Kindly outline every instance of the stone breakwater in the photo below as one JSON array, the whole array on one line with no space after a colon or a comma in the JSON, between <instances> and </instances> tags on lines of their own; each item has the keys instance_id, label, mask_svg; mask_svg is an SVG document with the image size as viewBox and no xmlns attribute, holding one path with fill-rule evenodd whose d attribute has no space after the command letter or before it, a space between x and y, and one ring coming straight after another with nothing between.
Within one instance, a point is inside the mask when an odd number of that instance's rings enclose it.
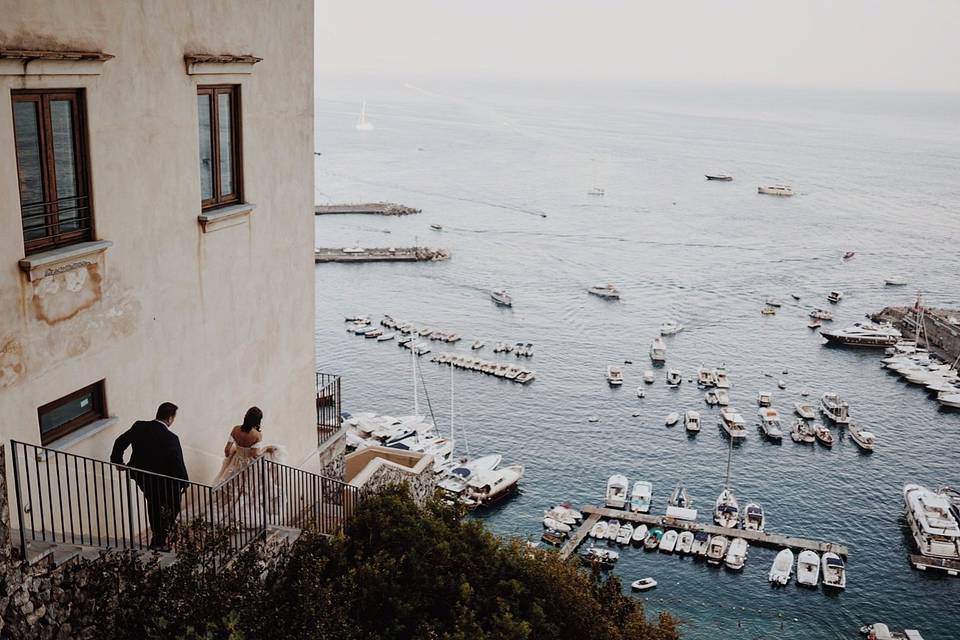
<instances>
[{"instance_id":1,"label":"stone breakwater","mask_svg":"<svg viewBox=\"0 0 960 640\"><path fill-rule=\"evenodd\" d=\"M387 248L315 248L315 263L340 262L406 262L439 261L449 260L451 254L448 250L423 247Z\"/></svg>"},{"instance_id":2,"label":"stone breakwater","mask_svg":"<svg viewBox=\"0 0 960 640\"><path fill-rule=\"evenodd\" d=\"M922 317L923 326L921 343L927 343L930 349L945 361L954 362L960 355L960 310L955 310L936 308L925 308ZM869 317L875 322L889 322L899 329L905 337L915 340L918 326L918 314L913 307L887 307Z\"/></svg>"},{"instance_id":3,"label":"stone breakwater","mask_svg":"<svg viewBox=\"0 0 960 640\"><path fill-rule=\"evenodd\" d=\"M411 207L395 203L383 202L375 203L343 204L319 205L315 205L314 210L315 215L346 214L360 214L394 216L399 216L416 214L421 213L421 209Z\"/></svg>"}]
</instances>

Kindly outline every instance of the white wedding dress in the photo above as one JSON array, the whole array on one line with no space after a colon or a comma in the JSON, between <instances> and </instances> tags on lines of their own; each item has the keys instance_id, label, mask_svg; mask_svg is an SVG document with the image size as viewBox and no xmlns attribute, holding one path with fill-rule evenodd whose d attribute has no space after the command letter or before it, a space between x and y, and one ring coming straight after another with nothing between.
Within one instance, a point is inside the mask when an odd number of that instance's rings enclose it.
<instances>
[{"instance_id":1,"label":"white wedding dress","mask_svg":"<svg viewBox=\"0 0 960 640\"><path fill-rule=\"evenodd\" d=\"M272 463L285 464L288 458L287 451L283 446L258 443L249 447L239 446L231 435L229 442L233 444L230 455L225 458L219 472L212 482L214 489L214 519L218 521L261 522L264 507L269 524L283 524L279 520L284 511L286 500L280 481L279 468L273 465L254 465L250 464L261 458Z\"/></svg>"}]
</instances>

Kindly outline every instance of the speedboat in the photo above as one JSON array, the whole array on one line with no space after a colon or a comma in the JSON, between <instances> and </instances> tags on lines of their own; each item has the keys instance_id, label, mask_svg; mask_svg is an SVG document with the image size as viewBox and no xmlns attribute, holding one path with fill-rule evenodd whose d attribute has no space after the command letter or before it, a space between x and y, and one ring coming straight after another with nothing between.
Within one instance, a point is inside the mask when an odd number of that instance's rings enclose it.
<instances>
[{"instance_id":1,"label":"speedboat","mask_svg":"<svg viewBox=\"0 0 960 640\"><path fill-rule=\"evenodd\" d=\"M794 408L794 412L801 418L809 420L812 420L816 418L816 412L813 406L805 402L795 402L793 406Z\"/></svg>"},{"instance_id":2,"label":"speedboat","mask_svg":"<svg viewBox=\"0 0 960 640\"><path fill-rule=\"evenodd\" d=\"M637 387L636 394L638 398L644 398L646 393L643 387Z\"/></svg>"},{"instance_id":3,"label":"speedboat","mask_svg":"<svg viewBox=\"0 0 960 640\"><path fill-rule=\"evenodd\" d=\"M573 529L570 525L556 520L546 515L543 520L543 525L545 529L566 533L568 533Z\"/></svg>"},{"instance_id":4,"label":"speedboat","mask_svg":"<svg viewBox=\"0 0 960 640\"><path fill-rule=\"evenodd\" d=\"M789 197L795 194L794 193L791 186L779 184L774 185L760 186L758 188L758 194L774 195L776 196Z\"/></svg>"},{"instance_id":5,"label":"speedboat","mask_svg":"<svg viewBox=\"0 0 960 640\"><path fill-rule=\"evenodd\" d=\"M605 196L605 189L598 187L593 187L587 191L587 195L596 196Z\"/></svg>"},{"instance_id":6,"label":"speedboat","mask_svg":"<svg viewBox=\"0 0 960 640\"><path fill-rule=\"evenodd\" d=\"M665 418L665 422L666 426L671 426L676 425L680 418L678 413L672 412Z\"/></svg>"},{"instance_id":7,"label":"speedboat","mask_svg":"<svg viewBox=\"0 0 960 640\"><path fill-rule=\"evenodd\" d=\"M690 553L694 539L694 533L691 531L684 531L679 534L676 545L675 550L677 553L688 554Z\"/></svg>"},{"instance_id":8,"label":"speedboat","mask_svg":"<svg viewBox=\"0 0 960 640\"><path fill-rule=\"evenodd\" d=\"M609 569L616 563L619 558L618 552L608 549L593 547L591 546L580 552L579 557L584 564L597 566L602 569Z\"/></svg>"},{"instance_id":9,"label":"speedboat","mask_svg":"<svg viewBox=\"0 0 960 640\"><path fill-rule=\"evenodd\" d=\"M588 288L588 293L607 299L620 299L620 292L616 287L611 284L607 284L605 285L595 285Z\"/></svg>"},{"instance_id":10,"label":"speedboat","mask_svg":"<svg viewBox=\"0 0 960 640\"><path fill-rule=\"evenodd\" d=\"M757 401L759 407L767 407L771 406L772 402L772 395L768 392L759 392Z\"/></svg>"},{"instance_id":11,"label":"speedboat","mask_svg":"<svg viewBox=\"0 0 960 640\"><path fill-rule=\"evenodd\" d=\"M843 297L843 292L834 290L829 293L826 299L831 303L835 304L840 302Z\"/></svg>"},{"instance_id":12,"label":"speedboat","mask_svg":"<svg viewBox=\"0 0 960 640\"><path fill-rule=\"evenodd\" d=\"M820 404L821 412L831 421L839 425L845 425L849 423L849 405L844 401L835 393L827 392L822 395L820 399Z\"/></svg>"},{"instance_id":13,"label":"speedboat","mask_svg":"<svg viewBox=\"0 0 960 640\"><path fill-rule=\"evenodd\" d=\"M707 549L706 555L708 563L718 565L722 562L730 542L726 537L719 535L715 535L710 538Z\"/></svg>"},{"instance_id":14,"label":"speedboat","mask_svg":"<svg viewBox=\"0 0 960 640\"><path fill-rule=\"evenodd\" d=\"M629 487L627 478L621 474L614 474L608 478L605 502L606 506L612 508L623 509L626 505Z\"/></svg>"},{"instance_id":15,"label":"speedboat","mask_svg":"<svg viewBox=\"0 0 960 640\"><path fill-rule=\"evenodd\" d=\"M950 499L942 493L936 493L920 485L910 483L903 486L906 519L911 529L914 542L921 555L930 557L950 559L955 561L960 560L960 528L956 512L952 509Z\"/></svg>"},{"instance_id":16,"label":"speedboat","mask_svg":"<svg viewBox=\"0 0 960 640\"><path fill-rule=\"evenodd\" d=\"M836 554L832 552L825 552L822 556L821 560L822 582L825 587L830 587L838 589L844 589L846 585L846 579L845 566L843 560Z\"/></svg>"},{"instance_id":17,"label":"speedboat","mask_svg":"<svg viewBox=\"0 0 960 640\"><path fill-rule=\"evenodd\" d=\"M589 533L589 536L596 539L604 539L606 536L608 524L603 521L599 521L594 524Z\"/></svg>"},{"instance_id":18,"label":"speedboat","mask_svg":"<svg viewBox=\"0 0 960 640\"><path fill-rule=\"evenodd\" d=\"M706 180L717 181L732 181L733 177L727 174L719 173L713 174L705 174Z\"/></svg>"},{"instance_id":19,"label":"speedboat","mask_svg":"<svg viewBox=\"0 0 960 640\"><path fill-rule=\"evenodd\" d=\"M493 301L499 305L511 307L512 305L512 298L505 289L498 289L490 292L490 296Z\"/></svg>"},{"instance_id":20,"label":"speedboat","mask_svg":"<svg viewBox=\"0 0 960 640\"><path fill-rule=\"evenodd\" d=\"M819 554L811 550L804 550L799 553L797 561L797 580L798 584L806 586L816 587L819 581L820 569L820 564L821 560Z\"/></svg>"},{"instance_id":21,"label":"speedboat","mask_svg":"<svg viewBox=\"0 0 960 640\"><path fill-rule=\"evenodd\" d=\"M657 581L650 577L646 577L635 581L631 583L631 589L638 591L644 591L652 589L657 586Z\"/></svg>"},{"instance_id":22,"label":"speedboat","mask_svg":"<svg viewBox=\"0 0 960 640\"><path fill-rule=\"evenodd\" d=\"M761 309L760 314L769 316L776 315L777 309L774 307L766 306Z\"/></svg>"},{"instance_id":23,"label":"speedboat","mask_svg":"<svg viewBox=\"0 0 960 640\"><path fill-rule=\"evenodd\" d=\"M851 423L848 428L848 432L852 439L862 450L870 452L874 450L876 442L876 436L871 432L853 423Z\"/></svg>"},{"instance_id":24,"label":"speedboat","mask_svg":"<svg viewBox=\"0 0 960 640\"><path fill-rule=\"evenodd\" d=\"M819 424L815 424L813 427L816 440L821 444L829 448L833 446L834 441L834 437L831 431L823 425Z\"/></svg>"},{"instance_id":25,"label":"speedboat","mask_svg":"<svg viewBox=\"0 0 960 640\"><path fill-rule=\"evenodd\" d=\"M554 529L546 529L541 536L541 540L553 546L559 547L562 546L567 539L569 534L567 532L552 530Z\"/></svg>"},{"instance_id":26,"label":"speedboat","mask_svg":"<svg viewBox=\"0 0 960 640\"><path fill-rule=\"evenodd\" d=\"M741 414L732 408L723 407L720 412L719 423L728 436L735 440L741 440L746 438L746 433L745 422Z\"/></svg>"},{"instance_id":27,"label":"speedboat","mask_svg":"<svg viewBox=\"0 0 960 640\"><path fill-rule=\"evenodd\" d=\"M479 350L484 348L485 344L485 343L480 340L476 340L471 346L471 350L475 350L473 351Z\"/></svg>"},{"instance_id":28,"label":"speedboat","mask_svg":"<svg viewBox=\"0 0 960 640\"><path fill-rule=\"evenodd\" d=\"M907 283L907 279L900 277L893 277L885 279L885 286L905 286Z\"/></svg>"},{"instance_id":29,"label":"speedboat","mask_svg":"<svg viewBox=\"0 0 960 640\"><path fill-rule=\"evenodd\" d=\"M761 506L756 503L749 503L744 507L743 526L744 530L750 530L763 531L765 527L765 515Z\"/></svg>"},{"instance_id":30,"label":"speedboat","mask_svg":"<svg viewBox=\"0 0 960 640\"><path fill-rule=\"evenodd\" d=\"M816 319L830 321L833 319L832 313L831 312L818 308L813 310L809 312L809 317Z\"/></svg>"},{"instance_id":31,"label":"speedboat","mask_svg":"<svg viewBox=\"0 0 960 640\"><path fill-rule=\"evenodd\" d=\"M630 503L630 510L639 513L648 513L650 509L652 496L652 483L645 481L636 481L633 486Z\"/></svg>"},{"instance_id":32,"label":"speedboat","mask_svg":"<svg viewBox=\"0 0 960 640\"><path fill-rule=\"evenodd\" d=\"M700 414L696 411L687 411L684 415L684 425L687 432L696 433L701 430Z\"/></svg>"},{"instance_id":33,"label":"speedboat","mask_svg":"<svg viewBox=\"0 0 960 640\"><path fill-rule=\"evenodd\" d=\"M664 534L660 541L658 546L660 551L666 553L670 553L674 552L678 539L678 532L675 530L667 530Z\"/></svg>"},{"instance_id":34,"label":"speedboat","mask_svg":"<svg viewBox=\"0 0 960 640\"><path fill-rule=\"evenodd\" d=\"M710 535L703 531L699 531L694 534L694 538L690 552L693 555L702 556L706 555L710 540Z\"/></svg>"},{"instance_id":35,"label":"speedboat","mask_svg":"<svg viewBox=\"0 0 960 640\"><path fill-rule=\"evenodd\" d=\"M718 394L716 390L711 389L706 392L704 397L705 401L708 405L713 406L719 404Z\"/></svg>"},{"instance_id":36,"label":"speedboat","mask_svg":"<svg viewBox=\"0 0 960 640\"><path fill-rule=\"evenodd\" d=\"M819 319L811 319L808 323L807 325L809 329L817 329L822 327L822 321Z\"/></svg>"},{"instance_id":37,"label":"speedboat","mask_svg":"<svg viewBox=\"0 0 960 640\"><path fill-rule=\"evenodd\" d=\"M497 454L491 454L456 465L445 472L446 477L437 483L438 487L451 493L460 494L465 490L467 482L478 474L491 471L500 465L503 456Z\"/></svg>"},{"instance_id":38,"label":"speedboat","mask_svg":"<svg viewBox=\"0 0 960 640\"><path fill-rule=\"evenodd\" d=\"M393 340L395 337L395 332L388 332L384 333L377 337L377 342L383 342Z\"/></svg>"},{"instance_id":39,"label":"speedboat","mask_svg":"<svg viewBox=\"0 0 960 640\"><path fill-rule=\"evenodd\" d=\"M724 389L719 389L719 387L716 391L717 404L722 407L727 407L730 403L729 396L728 392Z\"/></svg>"},{"instance_id":40,"label":"speedboat","mask_svg":"<svg viewBox=\"0 0 960 640\"><path fill-rule=\"evenodd\" d=\"M774 308L778 308L782 307L782 302L778 299L771 297L765 298L765 304L770 307Z\"/></svg>"},{"instance_id":41,"label":"speedboat","mask_svg":"<svg viewBox=\"0 0 960 640\"><path fill-rule=\"evenodd\" d=\"M666 378L666 384L671 387L675 388L679 386L682 382L682 375L678 370L674 369L670 369L667 373Z\"/></svg>"},{"instance_id":42,"label":"speedboat","mask_svg":"<svg viewBox=\"0 0 960 640\"><path fill-rule=\"evenodd\" d=\"M551 509L545 512L545 516L549 516L559 521L573 526L582 521L583 517L581 512L573 508L572 504L568 502L564 502L555 506Z\"/></svg>"},{"instance_id":43,"label":"speedboat","mask_svg":"<svg viewBox=\"0 0 960 640\"><path fill-rule=\"evenodd\" d=\"M842 259L844 261L848 261L855 257L856 253L855 251L848 251L843 254Z\"/></svg>"},{"instance_id":44,"label":"speedboat","mask_svg":"<svg viewBox=\"0 0 960 640\"><path fill-rule=\"evenodd\" d=\"M650 357L653 362L665 362L666 358L666 346L661 337L657 336L651 344L649 352Z\"/></svg>"},{"instance_id":45,"label":"speedboat","mask_svg":"<svg viewBox=\"0 0 960 640\"><path fill-rule=\"evenodd\" d=\"M438 231L442 231L443 229L442 225L433 223L435 224L430 224L429 227L433 230Z\"/></svg>"},{"instance_id":46,"label":"speedboat","mask_svg":"<svg viewBox=\"0 0 960 640\"><path fill-rule=\"evenodd\" d=\"M803 419L797 419L791 431L791 438L795 443L813 444L816 440L815 433L812 427L810 427Z\"/></svg>"},{"instance_id":47,"label":"speedboat","mask_svg":"<svg viewBox=\"0 0 960 640\"><path fill-rule=\"evenodd\" d=\"M939 393L937 397L937 402L946 407L960 409L960 391L953 393Z\"/></svg>"},{"instance_id":48,"label":"speedboat","mask_svg":"<svg viewBox=\"0 0 960 640\"><path fill-rule=\"evenodd\" d=\"M607 367L606 377L610 386L621 386L623 383L623 368L619 366L611 365Z\"/></svg>"},{"instance_id":49,"label":"speedboat","mask_svg":"<svg viewBox=\"0 0 960 640\"><path fill-rule=\"evenodd\" d=\"M517 488L519 482L522 478L524 473L524 465L515 464L481 473L469 481L466 489L464 502L468 508L482 507L494 504L510 496Z\"/></svg>"},{"instance_id":50,"label":"speedboat","mask_svg":"<svg viewBox=\"0 0 960 640\"><path fill-rule=\"evenodd\" d=\"M654 528L649 530L647 537L644 541L644 548L647 550L652 550L657 548L664 534L661 528Z\"/></svg>"},{"instance_id":51,"label":"speedboat","mask_svg":"<svg viewBox=\"0 0 960 640\"><path fill-rule=\"evenodd\" d=\"M715 386L719 389L730 389L730 384L728 376L725 368L719 368L714 371L715 382Z\"/></svg>"},{"instance_id":52,"label":"speedboat","mask_svg":"<svg viewBox=\"0 0 960 640\"><path fill-rule=\"evenodd\" d=\"M766 438L773 441L778 442L782 441L783 434L779 412L775 409L770 407L762 407L758 410L758 414L760 421L760 427L761 431Z\"/></svg>"},{"instance_id":53,"label":"speedboat","mask_svg":"<svg viewBox=\"0 0 960 640\"><path fill-rule=\"evenodd\" d=\"M648 369L643 372L643 381L647 384L652 384L655 380L654 372Z\"/></svg>"},{"instance_id":54,"label":"speedboat","mask_svg":"<svg viewBox=\"0 0 960 640\"><path fill-rule=\"evenodd\" d=\"M887 322L878 324L867 322L857 322L852 325L840 330L824 330L819 333L831 343L849 346L876 348L885 348L895 345L901 338L901 332Z\"/></svg>"},{"instance_id":55,"label":"speedboat","mask_svg":"<svg viewBox=\"0 0 960 640\"><path fill-rule=\"evenodd\" d=\"M697 375L697 383L698 385L710 387L715 385L715 377L713 371L702 366L702 365L698 368Z\"/></svg>"},{"instance_id":56,"label":"speedboat","mask_svg":"<svg viewBox=\"0 0 960 640\"><path fill-rule=\"evenodd\" d=\"M736 528L739 520L739 509L737 500L732 490L726 487L718 497L715 505L714 516L714 520L719 526L729 528Z\"/></svg>"},{"instance_id":57,"label":"speedboat","mask_svg":"<svg viewBox=\"0 0 960 640\"><path fill-rule=\"evenodd\" d=\"M632 537L632 543L637 546L642 545L648 534L648 528L646 524L640 524L635 527Z\"/></svg>"},{"instance_id":58,"label":"speedboat","mask_svg":"<svg viewBox=\"0 0 960 640\"><path fill-rule=\"evenodd\" d=\"M683 330L684 326L673 320L662 323L659 329L661 335L664 336L673 335Z\"/></svg>"},{"instance_id":59,"label":"speedboat","mask_svg":"<svg viewBox=\"0 0 960 640\"><path fill-rule=\"evenodd\" d=\"M782 585L788 584L791 578L794 561L795 557L793 551L788 548L781 550L776 556L769 572L768 577L768 581L773 584Z\"/></svg>"},{"instance_id":60,"label":"speedboat","mask_svg":"<svg viewBox=\"0 0 960 640\"><path fill-rule=\"evenodd\" d=\"M691 508L692 502L684 485L679 481L672 492L668 502L669 506L677 507L687 509Z\"/></svg>"},{"instance_id":61,"label":"speedboat","mask_svg":"<svg viewBox=\"0 0 960 640\"><path fill-rule=\"evenodd\" d=\"M606 539L613 541L618 537L621 524L619 520L615 519L608 521L607 525Z\"/></svg>"},{"instance_id":62,"label":"speedboat","mask_svg":"<svg viewBox=\"0 0 960 640\"><path fill-rule=\"evenodd\" d=\"M729 569L736 570L740 570L744 567L748 553L748 544L745 539L738 537L731 540L724 559L724 563Z\"/></svg>"},{"instance_id":63,"label":"speedboat","mask_svg":"<svg viewBox=\"0 0 960 640\"><path fill-rule=\"evenodd\" d=\"M629 523L622 524L616 539L616 543L623 545L627 545L630 544L634 530L633 525Z\"/></svg>"}]
</instances>

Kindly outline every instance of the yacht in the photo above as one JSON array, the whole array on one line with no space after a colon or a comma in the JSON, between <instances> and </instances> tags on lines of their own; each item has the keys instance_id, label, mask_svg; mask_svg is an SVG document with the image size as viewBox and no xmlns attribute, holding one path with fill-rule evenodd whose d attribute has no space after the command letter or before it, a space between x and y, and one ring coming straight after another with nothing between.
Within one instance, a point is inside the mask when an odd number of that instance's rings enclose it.
<instances>
[{"instance_id":1,"label":"yacht","mask_svg":"<svg viewBox=\"0 0 960 640\"><path fill-rule=\"evenodd\" d=\"M895 345L902 337L900 331L888 323L877 324L866 322L857 322L852 325L840 330L823 330L819 333L830 342L847 346L878 348L885 348Z\"/></svg>"},{"instance_id":2,"label":"yacht","mask_svg":"<svg viewBox=\"0 0 960 640\"><path fill-rule=\"evenodd\" d=\"M728 375L725 369L722 367L714 371L715 382L715 386L719 389L729 389L731 385L729 381Z\"/></svg>"},{"instance_id":3,"label":"yacht","mask_svg":"<svg viewBox=\"0 0 960 640\"><path fill-rule=\"evenodd\" d=\"M759 407L769 407L772 403L772 395L768 392L759 392L757 401Z\"/></svg>"},{"instance_id":4,"label":"yacht","mask_svg":"<svg viewBox=\"0 0 960 640\"><path fill-rule=\"evenodd\" d=\"M849 423L849 404L841 399L837 393L827 392L822 395L820 399L820 408L822 413L830 420L838 425L845 425Z\"/></svg>"},{"instance_id":5,"label":"yacht","mask_svg":"<svg viewBox=\"0 0 960 640\"><path fill-rule=\"evenodd\" d=\"M744 568L748 553L748 544L745 539L738 537L731 540L726 554L724 560L725 565L730 569L735 570L740 570Z\"/></svg>"},{"instance_id":6,"label":"yacht","mask_svg":"<svg viewBox=\"0 0 960 640\"><path fill-rule=\"evenodd\" d=\"M813 427L815 437L818 442L824 446L831 448L834 443L834 437L831 431L823 425L815 424Z\"/></svg>"},{"instance_id":7,"label":"yacht","mask_svg":"<svg viewBox=\"0 0 960 640\"><path fill-rule=\"evenodd\" d=\"M660 541L658 546L660 551L666 553L673 553L677 543L679 535L677 531L672 529L665 532Z\"/></svg>"},{"instance_id":8,"label":"yacht","mask_svg":"<svg viewBox=\"0 0 960 640\"><path fill-rule=\"evenodd\" d=\"M493 301L499 305L503 306L512 307L512 298L505 289L498 289L490 292L490 296Z\"/></svg>"},{"instance_id":9,"label":"yacht","mask_svg":"<svg viewBox=\"0 0 960 640\"><path fill-rule=\"evenodd\" d=\"M608 479L605 503L607 507L621 509L625 508L626 505L629 486L627 478L621 474L614 474Z\"/></svg>"},{"instance_id":10,"label":"yacht","mask_svg":"<svg viewBox=\"0 0 960 640\"><path fill-rule=\"evenodd\" d=\"M691 508L692 502L684 485L679 481L671 493L671 496L668 501L669 506L687 509Z\"/></svg>"},{"instance_id":11,"label":"yacht","mask_svg":"<svg viewBox=\"0 0 960 640\"><path fill-rule=\"evenodd\" d=\"M655 382L654 372L648 369L643 372L643 381L647 384L651 384Z\"/></svg>"},{"instance_id":12,"label":"yacht","mask_svg":"<svg viewBox=\"0 0 960 640\"><path fill-rule=\"evenodd\" d=\"M607 299L620 299L620 292L613 284L607 284L605 285L595 285L588 288L588 293Z\"/></svg>"},{"instance_id":13,"label":"yacht","mask_svg":"<svg viewBox=\"0 0 960 640\"><path fill-rule=\"evenodd\" d=\"M649 353L650 359L654 362L665 362L666 358L666 347L661 337L657 337L651 344Z\"/></svg>"},{"instance_id":14,"label":"yacht","mask_svg":"<svg viewBox=\"0 0 960 640\"><path fill-rule=\"evenodd\" d=\"M694 533L691 531L684 531L679 534L675 549L676 553L690 554L694 540Z\"/></svg>"},{"instance_id":15,"label":"yacht","mask_svg":"<svg viewBox=\"0 0 960 640\"><path fill-rule=\"evenodd\" d=\"M781 442L784 434L783 432L779 413L776 409L768 407L763 407L758 410L758 414L760 421L760 428L764 436L768 439L777 442Z\"/></svg>"},{"instance_id":16,"label":"yacht","mask_svg":"<svg viewBox=\"0 0 960 640\"><path fill-rule=\"evenodd\" d=\"M494 504L510 496L517 488L519 482L522 478L524 473L524 465L514 464L478 474L468 482L464 501L468 508L482 507Z\"/></svg>"},{"instance_id":17,"label":"yacht","mask_svg":"<svg viewBox=\"0 0 960 640\"><path fill-rule=\"evenodd\" d=\"M951 510L951 503L947 496L941 493L936 493L920 485L907 483L903 488L906 518L912 532L913 539L920 554L925 556L950 559L955 561L960 560L960 525L958 525L957 514Z\"/></svg>"},{"instance_id":18,"label":"yacht","mask_svg":"<svg viewBox=\"0 0 960 640\"><path fill-rule=\"evenodd\" d=\"M715 504L714 517L714 521L722 527L732 528L736 528L739 521L739 509L737 500L732 490L726 487L718 497Z\"/></svg>"},{"instance_id":19,"label":"yacht","mask_svg":"<svg viewBox=\"0 0 960 640\"><path fill-rule=\"evenodd\" d=\"M797 561L797 580L798 584L806 586L816 587L819 581L821 558L817 552L810 550L804 550L799 553Z\"/></svg>"},{"instance_id":20,"label":"yacht","mask_svg":"<svg viewBox=\"0 0 960 640\"><path fill-rule=\"evenodd\" d=\"M636 481L632 490L630 504L630 510L637 513L648 513L650 509L652 497L652 483L645 481Z\"/></svg>"},{"instance_id":21,"label":"yacht","mask_svg":"<svg viewBox=\"0 0 960 640\"><path fill-rule=\"evenodd\" d=\"M843 292L834 290L829 293L827 297L828 301L833 304L839 303L843 297Z\"/></svg>"},{"instance_id":22,"label":"yacht","mask_svg":"<svg viewBox=\"0 0 960 640\"><path fill-rule=\"evenodd\" d=\"M763 531L765 527L765 515L761 506L756 503L748 503L744 509L743 521L742 525L745 530L750 530Z\"/></svg>"},{"instance_id":23,"label":"yacht","mask_svg":"<svg viewBox=\"0 0 960 640\"><path fill-rule=\"evenodd\" d=\"M731 439L741 440L746 438L746 433L745 422L741 414L734 409L725 407L721 409L719 422L723 429Z\"/></svg>"},{"instance_id":24,"label":"yacht","mask_svg":"<svg viewBox=\"0 0 960 640\"><path fill-rule=\"evenodd\" d=\"M684 326L675 321L671 320L661 324L659 330L661 335L664 336L673 335L678 333L684 329Z\"/></svg>"},{"instance_id":25,"label":"yacht","mask_svg":"<svg viewBox=\"0 0 960 640\"><path fill-rule=\"evenodd\" d=\"M791 431L791 439L797 443L812 444L816 441L815 432L804 420L798 418Z\"/></svg>"},{"instance_id":26,"label":"yacht","mask_svg":"<svg viewBox=\"0 0 960 640\"><path fill-rule=\"evenodd\" d=\"M832 313L831 312L818 308L813 310L809 312L809 317L815 319L830 321L833 319Z\"/></svg>"},{"instance_id":27,"label":"yacht","mask_svg":"<svg viewBox=\"0 0 960 640\"><path fill-rule=\"evenodd\" d=\"M665 422L666 426L674 426L679 421L680 417L678 413L672 412L665 418Z\"/></svg>"},{"instance_id":28,"label":"yacht","mask_svg":"<svg viewBox=\"0 0 960 640\"><path fill-rule=\"evenodd\" d=\"M875 449L876 437L873 433L853 423L851 423L848 428L848 432L855 444L865 451L871 452Z\"/></svg>"},{"instance_id":29,"label":"yacht","mask_svg":"<svg viewBox=\"0 0 960 640\"><path fill-rule=\"evenodd\" d=\"M733 177L727 174L719 173L712 174L705 174L706 179L712 181L732 181Z\"/></svg>"},{"instance_id":30,"label":"yacht","mask_svg":"<svg viewBox=\"0 0 960 640\"><path fill-rule=\"evenodd\" d=\"M822 582L825 587L830 587L838 589L844 589L846 585L846 579L845 566L843 560L836 554L832 552L826 552L822 555L821 562L821 566Z\"/></svg>"},{"instance_id":31,"label":"yacht","mask_svg":"<svg viewBox=\"0 0 960 640\"><path fill-rule=\"evenodd\" d=\"M670 369L667 373L666 378L666 384L671 387L675 388L679 386L682 382L682 375L678 370L674 369Z\"/></svg>"},{"instance_id":32,"label":"yacht","mask_svg":"<svg viewBox=\"0 0 960 640\"><path fill-rule=\"evenodd\" d=\"M809 420L812 420L816 418L816 412L813 406L805 402L794 402L794 412L801 418Z\"/></svg>"},{"instance_id":33,"label":"yacht","mask_svg":"<svg viewBox=\"0 0 960 640\"><path fill-rule=\"evenodd\" d=\"M687 432L696 433L701 430L701 421L699 412L695 411L687 411L684 415L684 426Z\"/></svg>"},{"instance_id":34,"label":"yacht","mask_svg":"<svg viewBox=\"0 0 960 640\"><path fill-rule=\"evenodd\" d=\"M438 488L454 494L459 494L464 491L469 480L479 474L491 471L497 468L502 460L502 455L492 454L459 464L441 472L446 476L437 483Z\"/></svg>"},{"instance_id":35,"label":"yacht","mask_svg":"<svg viewBox=\"0 0 960 640\"><path fill-rule=\"evenodd\" d=\"M771 584L784 585L790 583L795 556L791 549L787 548L781 550L775 558L768 575L768 580Z\"/></svg>"},{"instance_id":36,"label":"yacht","mask_svg":"<svg viewBox=\"0 0 960 640\"><path fill-rule=\"evenodd\" d=\"M767 186L758 186L758 193L761 194L789 197L795 194L794 193L791 186L787 185L767 185Z\"/></svg>"},{"instance_id":37,"label":"yacht","mask_svg":"<svg viewBox=\"0 0 960 640\"><path fill-rule=\"evenodd\" d=\"M730 542L726 537L719 535L713 535L710 539L707 548L706 558L709 564L719 565L723 560Z\"/></svg>"},{"instance_id":38,"label":"yacht","mask_svg":"<svg viewBox=\"0 0 960 640\"><path fill-rule=\"evenodd\" d=\"M607 368L606 378L610 386L621 386L623 383L623 369L619 366L610 365Z\"/></svg>"},{"instance_id":39,"label":"yacht","mask_svg":"<svg viewBox=\"0 0 960 640\"><path fill-rule=\"evenodd\" d=\"M717 400L717 404L722 407L726 407L730 404L729 395L725 389L718 388L715 393Z\"/></svg>"}]
</instances>

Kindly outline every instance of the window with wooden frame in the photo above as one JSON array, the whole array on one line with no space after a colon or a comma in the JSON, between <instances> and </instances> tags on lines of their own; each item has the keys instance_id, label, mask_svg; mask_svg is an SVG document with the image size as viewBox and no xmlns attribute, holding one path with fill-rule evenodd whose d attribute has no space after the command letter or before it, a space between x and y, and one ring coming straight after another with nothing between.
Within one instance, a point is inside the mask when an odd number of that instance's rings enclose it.
<instances>
[{"instance_id":1,"label":"window with wooden frame","mask_svg":"<svg viewBox=\"0 0 960 640\"><path fill-rule=\"evenodd\" d=\"M197 99L198 107L200 183L203 210L242 202L242 163L240 89L239 85L219 85L215 86L199 86Z\"/></svg>"},{"instance_id":2,"label":"window with wooden frame","mask_svg":"<svg viewBox=\"0 0 960 640\"><path fill-rule=\"evenodd\" d=\"M41 442L44 446L74 431L106 417L106 407L104 389L105 381L101 380L97 382L44 405L38 409L38 413Z\"/></svg>"},{"instance_id":3,"label":"window with wooden frame","mask_svg":"<svg viewBox=\"0 0 960 640\"><path fill-rule=\"evenodd\" d=\"M93 213L90 195L90 177L88 163L84 90L14 90L12 94L14 130L24 244L26 255L93 239Z\"/></svg>"}]
</instances>

